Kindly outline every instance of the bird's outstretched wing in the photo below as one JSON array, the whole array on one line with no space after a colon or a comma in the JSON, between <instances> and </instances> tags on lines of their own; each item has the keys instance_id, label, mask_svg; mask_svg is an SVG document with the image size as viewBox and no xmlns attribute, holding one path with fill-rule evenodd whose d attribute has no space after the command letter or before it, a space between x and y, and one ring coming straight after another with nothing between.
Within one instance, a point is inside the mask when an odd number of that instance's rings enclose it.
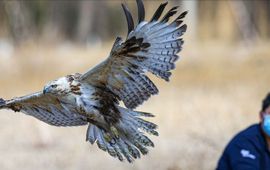
<instances>
[{"instance_id":1,"label":"bird's outstretched wing","mask_svg":"<svg viewBox=\"0 0 270 170\"><path fill-rule=\"evenodd\" d=\"M188 12L184 12L176 17L171 23L168 22L171 16L176 15L178 6L172 8L160 19L161 15L164 10L167 3L162 3L153 15L152 19L148 22L144 20L145 16L144 6L141 0L137 0L138 12L138 25L134 26L133 18L127 7L123 3L122 6L125 13L128 25L128 34L126 40L123 41L118 37L115 42L109 57L104 61L86 73L81 78L81 82L88 83L95 86L104 86L114 93L121 100L122 100L127 108L133 109L147 100L150 96L158 93L158 89L150 79L144 73L149 72L167 81L171 75L170 71L175 68L175 61L179 58L177 54L181 50L183 42L181 37L186 30L187 27L184 23L182 26L182 20Z\"/></svg>"},{"instance_id":2,"label":"bird's outstretched wing","mask_svg":"<svg viewBox=\"0 0 270 170\"><path fill-rule=\"evenodd\" d=\"M0 109L4 108L8 109L12 109L14 111L20 111L28 115L34 116L38 119L51 125L58 126L76 126L88 124L84 117L79 115L73 105L64 102L60 100L56 97L48 94L44 95L42 92L38 92L33 94L5 101L2 98L0 101Z\"/></svg>"}]
</instances>

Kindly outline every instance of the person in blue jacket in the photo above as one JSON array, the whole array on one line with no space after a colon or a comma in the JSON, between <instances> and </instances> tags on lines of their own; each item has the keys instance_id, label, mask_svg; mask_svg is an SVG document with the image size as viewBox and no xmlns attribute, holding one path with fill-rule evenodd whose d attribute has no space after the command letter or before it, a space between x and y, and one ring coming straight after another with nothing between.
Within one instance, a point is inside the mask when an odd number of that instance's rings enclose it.
<instances>
[{"instance_id":1,"label":"person in blue jacket","mask_svg":"<svg viewBox=\"0 0 270 170\"><path fill-rule=\"evenodd\" d=\"M260 122L251 126L237 134L229 143L226 147L219 161L216 169L219 170L270 170L270 93L265 97L262 103L262 108L260 114Z\"/></svg>"}]
</instances>

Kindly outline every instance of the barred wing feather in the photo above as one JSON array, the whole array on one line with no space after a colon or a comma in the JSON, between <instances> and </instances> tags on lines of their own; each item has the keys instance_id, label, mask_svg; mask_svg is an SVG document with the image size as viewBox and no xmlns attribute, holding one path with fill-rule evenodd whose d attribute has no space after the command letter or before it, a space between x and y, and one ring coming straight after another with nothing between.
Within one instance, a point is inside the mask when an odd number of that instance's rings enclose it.
<instances>
[{"instance_id":1,"label":"barred wing feather","mask_svg":"<svg viewBox=\"0 0 270 170\"><path fill-rule=\"evenodd\" d=\"M20 111L28 115L34 116L36 118L51 125L58 126L78 126L87 124L87 122L85 118L81 116L77 113L76 112L75 106L73 106L60 100L56 97L51 95L45 95L41 92L38 92L33 94L13 99L8 101L0 107L7 108L11 108L11 109L16 111Z\"/></svg>"},{"instance_id":2,"label":"barred wing feather","mask_svg":"<svg viewBox=\"0 0 270 170\"><path fill-rule=\"evenodd\" d=\"M184 12L178 16L171 23L167 23L171 17L177 13L178 7L173 7L166 13L162 19L159 19L167 4L167 3L161 4L150 21L144 21L144 7L140 0L137 0L138 10L138 23L134 29L134 24L132 16L127 7L122 4L127 19L128 27L128 35L125 41L118 37L115 42L109 57L103 62L87 72L81 77L81 81L97 86L104 86L112 92L121 100L122 100L127 108L133 109L147 100L150 96L158 93L158 89L150 79L145 74L146 72L150 72L155 75L169 82L171 72L175 67L175 61L180 57L176 54L182 49L183 41L181 37L186 30L187 27L184 23L182 26L182 20L188 12Z\"/></svg>"}]
</instances>

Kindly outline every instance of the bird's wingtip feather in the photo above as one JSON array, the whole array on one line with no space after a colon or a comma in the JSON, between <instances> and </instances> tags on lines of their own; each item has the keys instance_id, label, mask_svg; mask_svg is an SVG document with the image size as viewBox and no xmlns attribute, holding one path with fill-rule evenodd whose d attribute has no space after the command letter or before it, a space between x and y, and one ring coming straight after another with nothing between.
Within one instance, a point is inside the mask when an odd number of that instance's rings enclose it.
<instances>
[{"instance_id":1,"label":"bird's wingtip feather","mask_svg":"<svg viewBox=\"0 0 270 170\"><path fill-rule=\"evenodd\" d=\"M4 106L6 103L6 101L4 99L0 98L0 108Z\"/></svg>"}]
</instances>

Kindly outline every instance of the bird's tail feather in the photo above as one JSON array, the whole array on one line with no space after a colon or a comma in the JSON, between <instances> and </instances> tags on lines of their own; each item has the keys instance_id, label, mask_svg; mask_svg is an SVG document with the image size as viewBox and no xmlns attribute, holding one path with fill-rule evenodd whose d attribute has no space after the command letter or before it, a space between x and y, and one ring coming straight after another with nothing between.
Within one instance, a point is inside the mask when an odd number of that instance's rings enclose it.
<instances>
[{"instance_id":1,"label":"bird's tail feather","mask_svg":"<svg viewBox=\"0 0 270 170\"><path fill-rule=\"evenodd\" d=\"M132 162L136 159L140 157L142 153L144 155L148 153L148 147L154 147L154 143L146 136L144 132L154 135L158 136L158 132L156 131L157 125L148 121L142 119L141 117L153 117L153 115L149 113L141 112L134 111L119 107L119 111L121 112L121 118L117 124L109 128L109 130L105 130L94 125L90 124L87 131L86 140L93 144L96 142L99 148L103 150L108 152L111 156L116 157L122 162L125 158L128 162Z\"/></svg>"}]
</instances>

